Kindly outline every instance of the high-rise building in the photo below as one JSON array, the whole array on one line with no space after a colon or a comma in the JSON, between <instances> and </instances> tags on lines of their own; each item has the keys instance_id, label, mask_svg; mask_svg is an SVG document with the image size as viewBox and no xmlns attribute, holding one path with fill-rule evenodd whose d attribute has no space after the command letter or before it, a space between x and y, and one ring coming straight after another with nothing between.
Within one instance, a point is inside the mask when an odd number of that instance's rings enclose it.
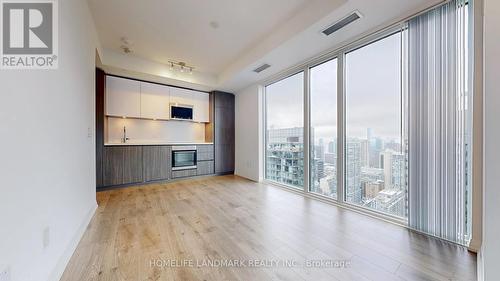
<instances>
[{"instance_id":1,"label":"high-rise building","mask_svg":"<svg viewBox=\"0 0 500 281\"><path fill-rule=\"evenodd\" d=\"M361 172L361 143L357 140L348 140L346 146L346 198L348 202L358 203L362 203L362 190L360 178Z\"/></svg>"},{"instance_id":2,"label":"high-rise building","mask_svg":"<svg viewBox=\"0 0 500 281\"><path fill-rule=\"evenodd\" d=\"M326 180L328 187L328 191L330 193L325 195L335 198L337 198L337 178L335 173L331 173L333 174L329 174L329 175L326 179Z\"/></svg>"},{"instance_id":3,"label":"high-rise building","mask_svg":"<svg viewBox=\"0 0 500 281\"><path fill-rule=\"evenodd\" d=\"M295 186L303 186L304 182L303 128L299 127L292 128L272 129L268 130L268 152L266 155L266 175L268 179L278 182ZM319 184L319 180L324 177L324 161L319 157L314 157L311 168L312 182ZM324 160L324 144L318 151L314 151L314 155L318 152ZM309 132L314 140L314 128Z\"/></svg>"},{"instance_id":4,"label":"high-rise building","mask_svg":"<svg viewBox=\"0 0 500 281\"><path fill-rule=\"evenodd\" d=\"M314 153L313 157L317 158L324 161L325 153L325 151L324 146L320 145L315 145L314 148Z\"/></svg>"},{"instance_id":5,"label":"high-rise building","mask_svg":"<svg viewBox=\"0 0 500 281\"><path fill-rule=\"evenodd\" d=\"M407 188L407 165L406 167L407 161L406 156L402 153L396 153L392 155L391 167L392 165L392 184L393 188L401 190L406 190Z\"/></svg>"},{"instance_id":6,"label":"high-rise building","mask_svg":"<svg viewBox=\"0 0 500 281\"><path fill-rule=\"evenodd\" d=\"M276 129L272 128L267 131L268 136L267 141L268 139L268 143L289 143L287 142L294 143L292 142L299 143L297 142L303 143L303 128L301 127L295 127L291 128L286 128Z\"/></svg>"},{"instance_id":7,"label":"high-rise building","mask_svg":"<svg viewBox=\"0 0 500 281\"><path fill-rule=\"evenodd\" d=\"M336 154L337 148L337 144L336 139L334 140L329 142L328 145L328 150L327 152L329 153Z\"/></svg>"},{"instance_id":8,"label":"high-rise building","mask_svg":"<svg viewBox=\"0 0 500 281\"><path fill-rule=\"evenodd\" d=\"M375 168L382 168L382 164L380 161L380 154L383 150L384 143L382 139L377 137L372 137L370 141L369 142L369 166Z\"/></svg>"},{"instance_id":9,"label":"high-rise building","mask_svg":"<svg viewBox=\"0 0 500 281\"><path fill-rule=\"evenodd\" d=\"M405 165L406 161L406 157L402 153L396 152L392 150L387 150L382 152L380 157L384 173L384 177L385 187L389 189L404 189L406 185L406 169Z\"/></svg>"},{"instance_id":10,"label":"high-rise building","mask_svg":"<svg viewBox=\"0 0 500 281\"><path fill-rule=\"evenodd\" d=\"M303 186L304 180L303 128L298 127L294 128L272 129L267 131L267 138L266 169L266 177L271 180L281 183L297 186Z\"/></svg>"},{"instance_id":11,"label":"high-rise building","mask_svg":"<svg viewBox=\"0 0 500 281\"><path fill-rule=\"evenodd\" d=\"M317 193L331 197L336 198L337 194L337 181L336 170L335 166L328 164L324 164L324 177L316 181L314 181L310 188L311 188L311 192Z\"/></svg>"},{"instance_id":12,"label":"high-rise building","mask_svg":"<svg viewBox=\"0 0 500 281\"><path fill-rule=\"evenodd\" d=\"M324 165L324 161L316 157L312 159L311 172L310 170L311 178L311 187L312 189L317 188L320 184L321 178L322 180L325 176Z\"/></svg>"},{"instance_id":13,"label":"high-rise building","mask_svg":"<svg viewBox=\"0 0 500 281\"><path fill-rule=\"evenodd\" d=\"M318 159L316 166L317 164L317 174L319 179L320 179L324 178L325 174L324 167L324 161L320 159L319 161Z\"/></svg>"},{"instance_id":14,"label":"high-rise building","mask_svg":"<svg viewBox=\"0 0 500 281\"><path fill-rule=\"evenodd\" d=\"M380 191L377 196L373 199L367 202L366 205L371 208L379 211L392 214L397 216L404 217L406 216L406 195L405 191L401 190L393 189L385 189Z\"/></svg>"},{"instance_id":15,"label":"high-rise building","mask_svg":"<svg viewBox=\"0 0 500 281\"><path fill-rule=\"evenodd\" d=\"M387 149L395 151L401 151L401 143L398 142L394 140L390 140L384 144L384 149L388 150Z\"/></svg>"},{"instance_id":16,"label":"high-rise building","mask_svg":"<svg viewBox=\"0 0 500 281\"><path fill-rule=\"evenodd\" d=\"M380 181L384 184L384 170L382 169L377 168L361 167L361 182L364 183L371 183Z\"/></svg>"},{"instance_id":17,"label":"high-rise building","mask_svg":"<svg viewBox=\"0 0 500 281\"><path fill-rule=\"evenodd\" d=\"M367 200L372 199L378 196L379 192L383 190L384 188L384 183L382 180L378 180L380 181L368 182L364 183L363 197Z\"/></svg>"},{"instance_id":18,"label":"high-rise building","mask_svg":"<svg viewBox=\"0 0 500 281\"><path fill-rule=\"evenodd\" d=\"M361 166L364 167L368 167L369 165L369 141L367 140L362 140L360 141L361 147L360 155L361 159Z\"/></svg>"},{"instance_id":19,"label":"high-rise building","mask_svg":"<svg viewBox=\"0 0 500 281\"><path fill-rule=\"evenodd\" d=\"M320 159L324 160L325 148L324 140L321 137L318 142L317 155Z\"/></svg>"},{"instance_id":20,"label":"high-rise building","mask_svg":"<svg viewBox=\"0 0 500 281\"><path fill-rule=\"evenodd\" d=\"M325 153L325 163L328 164L334 165L336 166L337 157L336 156L334 153Z\"/></svg>"}]
</instances>

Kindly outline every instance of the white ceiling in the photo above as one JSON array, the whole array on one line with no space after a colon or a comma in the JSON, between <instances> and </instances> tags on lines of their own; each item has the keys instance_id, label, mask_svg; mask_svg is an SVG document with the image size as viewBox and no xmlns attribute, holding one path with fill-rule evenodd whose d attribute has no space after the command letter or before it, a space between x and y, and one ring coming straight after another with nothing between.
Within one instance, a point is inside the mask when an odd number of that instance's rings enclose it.
<instances>
[{"instance_id":1,"label":"white ceiling","mask_svg":"<svg viewBox=\"0 0 500 281\"><path fill-rule=\"evenodd\" d=\"M89 0L90 5L103 47L114 50L120 50L120 38L125 36L133 42L133 49L135 55L155 61L165 63L171 60L184 61L203 72L219 73L242 53L273 30L277 26L301 10L303 6L307 4L307 0L165 0ZM211 27L210 22L216 22L217 28Z\"/></svg>"},{"instance_id":2,"label":"white ceiling","mask_svg":"<svg viewBox=\"0 0 500 281\"><path fill-rule=\"evenodd\" d=\"M201 0L88 0L102 46L106 51L103 58L103 63L109 62L109 69L117 68L139 72L195 84L208 88L236 91L250 84L268 77L327 50L337 47L362 34L391 23L443 0ZM364 18L343 29L328 38L320 33L323 28L347 15L354 10L360 11ZM167 72L163 66L170 60L184 61L196 67L195 75L190 77ZM132 42L133 54L126 55L120 54L120 39L125 36ZM253 73L252 69L263 63L270 63L272 67L260 74ZM217 28L211 27L211 22L216 22Z\"/></svg>"}]
</instances>

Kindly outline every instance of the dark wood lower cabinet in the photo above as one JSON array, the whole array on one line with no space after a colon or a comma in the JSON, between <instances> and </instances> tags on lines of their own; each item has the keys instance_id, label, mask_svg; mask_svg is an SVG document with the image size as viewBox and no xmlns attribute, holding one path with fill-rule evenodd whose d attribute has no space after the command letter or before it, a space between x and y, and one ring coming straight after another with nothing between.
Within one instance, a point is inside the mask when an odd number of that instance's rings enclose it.
<instances>
[{"instance_id":1,"label":"dark wood lower cabinet","mask_svg":"<svg viewBox=\"0 0 500 281\"><path fill-rule=\"evenodd\" d=\"M189 177L196 176L197 174L197 169L191 169L189 170L180 170L172 171L172 178L178 178Z\"/></svg>"},{"instance_id":2,"label":"dark wood lower cabinet","mask_svg":"<svg viewBox=\"0 0 500 281\"><path fill-rule=\"evenodd\" d=\"M171 146L144 146L143 149L143 157L144 177L144 181L148 182L150 181L165 180L170 179L171 163Z\"/></svg>"},{"instance_id":3,"label":"dark wood lower cabinet","mask_svg":"<svg viewBox=\"0 0 500 281\"><path fill-rule=\"evenodd\" d=\"M197 160L199 161L214 160L214 146L212 145L197 145Z\"/></svg>"},{"instance_id":4,"label":"dark wood lower cabinet","mask_svg":"<svg viewBox=\"0 0 500 281\"><path fill-rule=\"evenodd\" d=\"M103 150L103 172L102 187L107 187L146 182L158 181L202 175L209 175L215 173L215 150L214 145L206 144L208 145L197 145L198 160L196 169L182 170L172 171L172 146L106 146ZM233 161L229 160L221 162L227 165ZM225 165L224 169L232 169ZM231 152L226 155L235 155ZM230 149L228 146L222 149Z\"/></svg>"},{"instance_id":5,"label":"dark wood lower cabinet","mask_svg":"<svg viewBox=\"0 0 500 281\"><path fill-rule=\"evenodd\" d=\"M138 183L143 181L143 162L142 147L138 146L122 147L117 146L115 147L105 147L103 155L103 185L106 186L120 185L125 184Z\"/></svg>"},{"instance_id":6,"label":"dark wood lower cabinet","mask_svg":"<svg viewBox=\"0 0 500 281\"><path fill-rule=\"evenodd\" d=\"M103 177L102 181L104 186L110 186L123 184L123 174L124 164L123 166L124 151L123 147L105 147L103 155Z\"/></svg>"},{"instance_id":7,"label":"dark wood lower cabinet","mask_svg":"<svg viewBox=\"0 0 500 281\"><path fill-rule=\"evenodd\" d=\"M123 161L124 165L123 180L123 184L139 183L143 181L143 152L142 154L143 147L139 146L130 146L124 148L124 159Z\"/></svg>"},{"instance_id":8,"label":"dark wood lower cabinet","mask_svg":"<svg viewBox=\"0 0 500 281\"><path fill-rule=\"evenodd\" d=\"M214 161L212 160L208 161L198 161L197 164L197 175L206 175L213 174L214 172Z\"/></svg>"}]
</instances>

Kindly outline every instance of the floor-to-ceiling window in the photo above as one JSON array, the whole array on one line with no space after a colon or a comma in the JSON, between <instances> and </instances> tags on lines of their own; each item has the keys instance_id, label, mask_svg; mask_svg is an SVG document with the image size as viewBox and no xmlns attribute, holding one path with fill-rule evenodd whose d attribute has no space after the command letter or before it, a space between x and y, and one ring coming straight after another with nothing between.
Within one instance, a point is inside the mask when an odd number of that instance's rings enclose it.
<instances>
[{"instance_id":1,"label":"floor-to-ceiling window","mask_svg":"<svg viewBox=\"0 0 500 281\"><path fill-rule=\"evenodd\" d=\"M298 188L302 188L304 184L304 113L304 74L301 72L267 86L265 98L266 102L266 141L265 164L265 171L266 179Z\"/></svg>"},{"instance_id":2,"label":"floor-to-ceiling window","mask_svg":"<svg viewBox=\"0 0 500 281\"><path fill-rule=\"evenodd\" d=\"M337 74L338 60L335 58L310 68L310 155L310 191L316 193L337 199Z\"/></svg>"},{"instance_id":3,"label":"floor-to-ceiling window","mask_svg":"<svg viewBox=\"0 0 500 281\"><path fill-rule=\"evenodd\" d=\"M363 39L295 69L295 74L266 86L266 179L302 189L313 196L321 195L346 206L374 212L383 217L407 223L412 228L462 244L467 244L471 234L472 150L472 108L474 97L471 86L472 68L472 46L470 30L471 0L453 0L396 26Z\"/></svg>"},{"instance_id":4,"label":"floor-to-ceiling window","mask_svg":"<svg viewBox=\"0 0 500 281\"><path fill-rule=\"evenodd\" d=\"M345 56L345 97L346 101L345 114L346 118L345 183L346 187L345 198L346 202L405 218L407 213L406 155L402 139L402 133L401 40L402 32L397 32L384 38L349 52Z\"/></svg>"}]
</instances>

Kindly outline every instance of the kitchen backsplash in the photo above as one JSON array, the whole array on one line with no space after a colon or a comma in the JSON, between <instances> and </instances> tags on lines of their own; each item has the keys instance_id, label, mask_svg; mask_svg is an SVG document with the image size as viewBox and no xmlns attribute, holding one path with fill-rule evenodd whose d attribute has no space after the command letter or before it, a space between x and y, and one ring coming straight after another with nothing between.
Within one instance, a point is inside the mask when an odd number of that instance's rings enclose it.
<instances>
[{"instance_id":1,"label":"kitchen backsplash","mask_svg":"<svg viewBox=\"0 0 500 281\"><path fill-rule=\"evenodd\" d=\"M205 142L205 124L185 121L161 121L126 118L128 119L109 117L107 119L107 143L120 143L123 136L123 127L126 125L127 137L131 139L128 141L132 143L139 142Z\"/></svg>"}]
</instances>

